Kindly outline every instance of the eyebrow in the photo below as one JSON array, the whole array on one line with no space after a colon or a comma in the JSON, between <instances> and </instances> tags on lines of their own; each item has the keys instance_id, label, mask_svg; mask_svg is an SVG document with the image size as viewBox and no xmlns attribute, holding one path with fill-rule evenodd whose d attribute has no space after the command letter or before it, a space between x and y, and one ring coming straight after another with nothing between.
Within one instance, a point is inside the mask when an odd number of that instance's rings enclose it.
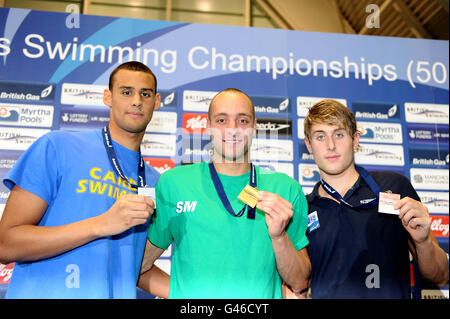
<instances>
[{"instance_id":1,"label":"eyebrow","mask_svg":"<svg viewBox=\"0 0 450 319\"><path fill-rule=\"evenodd\" d=\"M221 116L229 116L229 114L227 113L221 112L223 113L219 113L212 116L214 117ZM237 116L243 116L250 117L251 119L252 115L251 114L245 113L238 113Z\"/></svg>"},{"instance_id":2,"label":"eyebrow","mask_svg":"<svg viewBox=\"0 0 450 319\"><path fill-rule=\"evenodd\" d=\"M315 130L317 131L313 131L311 134L313 135L319 133L326 133L326 131L322 130ZM340 127L336 129L331 132L334 133L338 131L344 130L345 132L345 128Z\"/></svg>"},{"instance_id":3,"label":"eyebrow","mask_svg":"<svg viewBox=\"0 0 450 319\"><path fill-rule=\"evenodd\" d=\"M135 87L131 86L122 86L118 88L121 89L134 89L132 90L136 89ZM153 92L155 91L151 88L141 88L140 91L149 91Z\"/></svg>"}]
</instances>

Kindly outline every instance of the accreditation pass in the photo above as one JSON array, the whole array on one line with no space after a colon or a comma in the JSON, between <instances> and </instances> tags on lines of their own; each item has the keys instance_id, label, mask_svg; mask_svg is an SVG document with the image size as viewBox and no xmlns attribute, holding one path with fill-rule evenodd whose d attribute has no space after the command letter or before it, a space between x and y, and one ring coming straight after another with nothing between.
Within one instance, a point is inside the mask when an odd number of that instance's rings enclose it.
<instances>
[{"instance_id":1,"label":"accreditation pass","mask_svg":"<svg viewBox=\"0 0 450 319\"><path fill-rule=\"evenodd\" d=\"M138 187L138 195L147 196L145 197L151 198L154 202L155 206L153 207L156 208L156 201L155 188L147 187Z\"/></svg>"},{"instance_id":2,"label":"accreditation pass","mask_svg":"<svg viewBox=\"0 0 450 319\"><path fill-rule=\"evenodd\" d=\"M399 215L399 210L395 210L394 207L395 203L400 200L400 194L388 193L384 192L380 192L379 195L379 205L378 212L383 213Z\"/></svg>"}]
</instances>

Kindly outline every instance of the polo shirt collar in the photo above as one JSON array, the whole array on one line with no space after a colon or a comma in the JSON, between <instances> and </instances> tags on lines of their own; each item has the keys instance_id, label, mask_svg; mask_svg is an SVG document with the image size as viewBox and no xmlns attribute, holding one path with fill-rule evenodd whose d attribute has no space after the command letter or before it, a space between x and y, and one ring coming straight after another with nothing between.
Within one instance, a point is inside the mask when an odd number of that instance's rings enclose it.
<instances>
[{"instance_id":1,"label":"polo shirt collar","mask_svg":"<svg viewBox=\"0 0 450 319\"><path fill-rule=\"evenodd\" d=\"M374 193L370 190L370 189L367 184L361 176L359 175L357 180L353 186L348 190L344 197L345 200L349 200L350 197L352 197L356 190L357 190L361 187L363 187L367 189L367 191L363 191L364 195L369 195L369 196ZM312 203L314 200L322 198L319 194L319 188L321 184L319 180L315 185L311 193L306 196L308 203ZM359 201L361 196L358 196L357 200ZM351 198L354 200L350 200L352 201L356 200L354 199L356 198ZM362 197L366 197L368 196L364 196ZM377 196L377 194L374 195Z\"/></svg>"}]
</instances>

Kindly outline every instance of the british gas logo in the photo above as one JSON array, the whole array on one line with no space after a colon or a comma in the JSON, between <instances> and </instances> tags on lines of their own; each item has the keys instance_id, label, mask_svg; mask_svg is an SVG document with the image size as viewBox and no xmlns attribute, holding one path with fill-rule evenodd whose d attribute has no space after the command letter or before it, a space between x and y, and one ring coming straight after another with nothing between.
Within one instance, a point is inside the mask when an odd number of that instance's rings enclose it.
<instances>
[{"instance_id":1,"label":"british gas logo","mask_svg":"<svg viewBox=\"0 0 450 319\"><path fill-rule=\"evenodd\" d=\"M389 120L387 121L396 120L400 120L400 115L399 108L397 104L385 103L361 102L352 102L353 111L357 120L363 120L367 119L374 120Z\"/></svg>"},{"instance_id":2,"label":"british gas logo","mask_svg":"<svg viewBox=\"0 0 450 319\"><path fill-rule=\"evenodd\" d=\"M50 84L38 83L29 83L7 82L0 81L0 99L2 99L17 102L38 102L48 103L53 101L54 97L54 85Z\"/></svg>"},{"instance_id":3,"label":"british gas logo","mask_svg":"<svg viewBox=\"0 0 450 319\"><path fill-rule=\"evenodd\" d=\"M290 105L288 97L264 96L250 96L254 104L256 113L275 114L290 113Z\"/></svg>"}]
</instances>

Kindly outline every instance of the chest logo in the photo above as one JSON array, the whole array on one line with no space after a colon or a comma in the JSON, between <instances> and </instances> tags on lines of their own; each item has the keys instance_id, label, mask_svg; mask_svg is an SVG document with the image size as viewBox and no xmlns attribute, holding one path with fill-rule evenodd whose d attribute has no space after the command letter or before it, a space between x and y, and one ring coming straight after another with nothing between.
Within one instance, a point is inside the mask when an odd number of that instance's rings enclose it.
<instances>
[{"instance_id":1,"label":"chest logo","mask_svg":"<svg viewBox=\"0 0 450 319\"><path fill-rule=\"evenodd\" d=\"M308 233L309 233L316 229L320 227L317 211L314 211L308 215L308 224L307 229Z\"/></svg>"},{"instance_id":2,"label":"chest logo","mask_svg":"<svg viewBox=\"0 0 450 319\"><path fill-rule=\"evenodd\" d=\"M179 214L185 212L194 212L197 204L197 201L178 201L176 205L176 212Z\"/></svg>"}]
</instances>

